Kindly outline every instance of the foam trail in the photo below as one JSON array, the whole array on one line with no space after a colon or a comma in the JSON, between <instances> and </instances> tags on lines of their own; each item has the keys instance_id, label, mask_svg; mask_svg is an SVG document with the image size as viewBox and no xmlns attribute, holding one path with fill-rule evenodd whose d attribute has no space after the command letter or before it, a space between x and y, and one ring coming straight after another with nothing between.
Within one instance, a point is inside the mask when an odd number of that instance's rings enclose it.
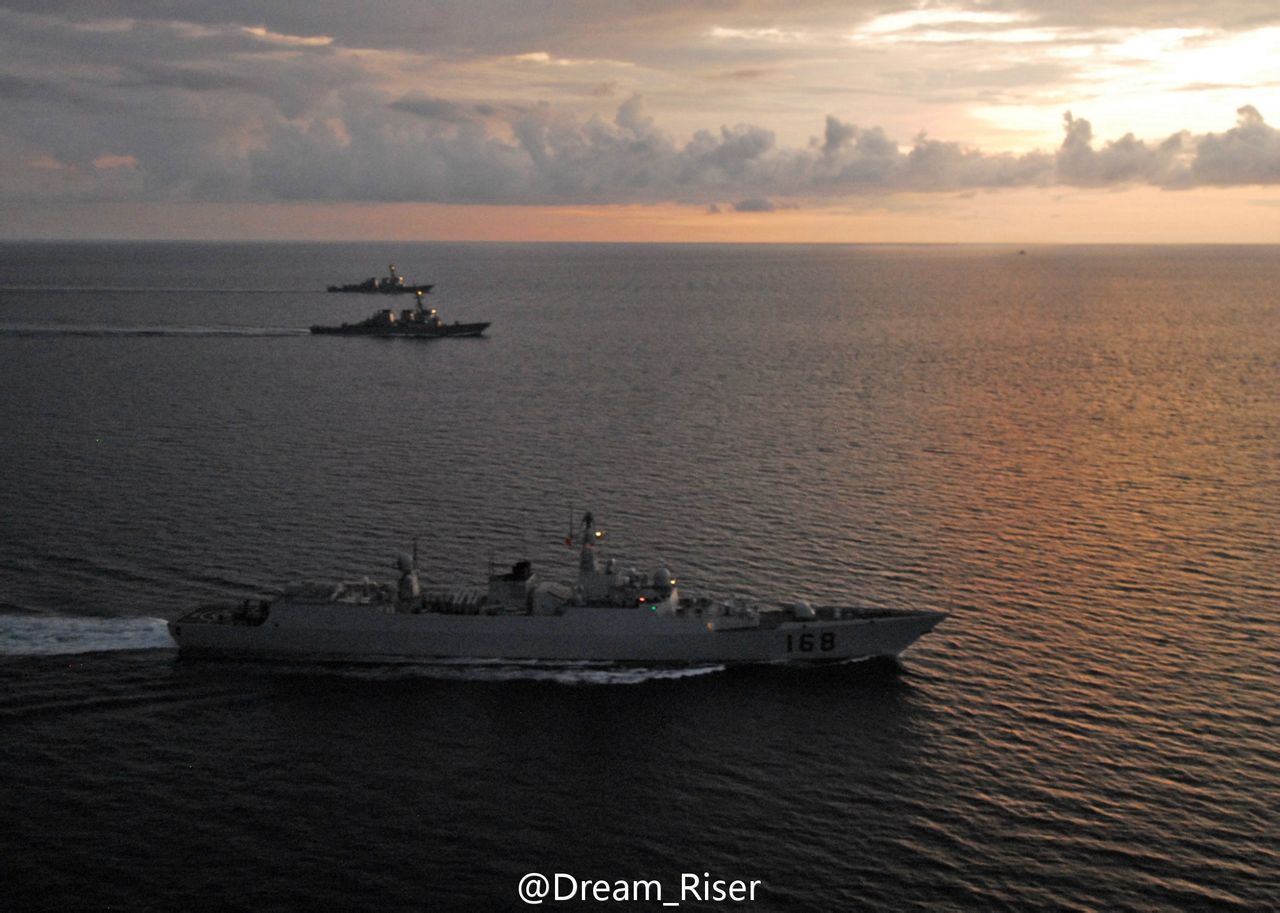
<instances>
[{"instance_id":1,"label":"foam trail","mask_svg":"<svg viewBox=\"0 0 1280 913\"><path fill-rule=\"evenodd\" d=\"M0 615L0 655L26 656L73 654L102 651L158 649L172 649L175 645L168 632L166 622L157 618L103 618L85 617Z\"/></svg>"},{"instance_id":2,"label":"foam trail","mask_svg":"<svg viewBox=\"0 0 1280 913\"><path fill-rule=\"evenodd\" d=\"M487 682L537 681L573 685L632 685L653 681L681 679L706 675L724 671L724 665L649 667L610 663L459 659L453 660L438 660L373 666L359 665L314 665L307 663L277 667L279 671L309 674L321 672L342 677L378 681L389 681L424 678L452 681Z\"/></svg>"},{"instance_id":3,"label":"foam trail","mask_svg":"<svg viewBox=\"0 0 1280 913\"><path fill-rule=\"evenodd\" d=\"M136 286L74 286L22 285L0 285L0 293L52 293L61 294L74 293L97 294L170 294L235 295L254 294L269 295L292 294L311 294L317 292L316 288L210 288L188 287Z\"/></svg>"},{"instance_id":4,"label":"foam trail","mask_svg":"<svg viewBox=\"0 0 1280 913\"><path fill-rule=\"evenodd\" d=\"M309 330L302 328L274 327L244 327L170 326L119 326L97 325L55 326L19 325L0 327L0 336L30 338L53 337L86 337L101 338L124 337L267 337L308 335Z\"/></svg>"},{"instance_id":5,"label":"foam trail","mask_svg":"<svg viewBox=\"0 0 1280 913\"><path fill-rule=\"evenodd\" d=\"M689 667L630 667L623 665L512 663L492 665L474 664L442 664L415 666L415 670L423 676L454 680L479 681L547 681L570 685L628 685L660 680L671 680L705 675L723 671L725 667L721 665Z\"/></svg>"}]
</instances>

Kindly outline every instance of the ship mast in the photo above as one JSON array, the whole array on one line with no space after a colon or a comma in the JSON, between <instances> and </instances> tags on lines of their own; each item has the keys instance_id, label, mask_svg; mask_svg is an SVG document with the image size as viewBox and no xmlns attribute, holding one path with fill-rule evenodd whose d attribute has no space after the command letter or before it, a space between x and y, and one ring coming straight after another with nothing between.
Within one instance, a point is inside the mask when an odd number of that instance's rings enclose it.
<instances>
[{"instance_id":1,"label":"ship mast","mask_svg":"<svg viewBox=\"0 0 1280 913\"><path fill-rule=\"evenodd\" d=\"M581 524L582 528L581 536L582 544L580 555L580 575L591 575L599 572L599 565L596 558L595 549L595 541L603 536L602 532L596 531L594 527L594 519L592 514L589 510L583 516Z\"/></svg>"}]
</instances>

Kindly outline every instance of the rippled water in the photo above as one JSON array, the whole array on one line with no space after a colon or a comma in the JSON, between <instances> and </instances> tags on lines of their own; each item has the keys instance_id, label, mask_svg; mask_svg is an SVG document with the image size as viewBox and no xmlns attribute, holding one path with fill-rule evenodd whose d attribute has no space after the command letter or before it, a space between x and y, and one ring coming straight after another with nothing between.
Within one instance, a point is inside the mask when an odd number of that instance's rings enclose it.
<instances>
[{"instance_id":1,"label":"rippled water","mask_svg":"<svg viewBox=\"0 0 1280 913\"><path fill-rule=\"evenodd\" d=\"M677 901L683 872L764 882L755 905L682 903L683 908L794 910L1267 910L1280 898L1280 750L1276 743L1280 618L1280 261L1274 248L809 248L439 245L32 245L0 244L0 516L0 773L6 785L0 843L0 909L522 909L515 886L531 870L605 880L654 878ZM952 617L893 665L812 670L658 669L500 663L369 667L177 662L162 623L198 601L242 597L299 577L391 576L390 560L417 535L435 580L477 582L496 564L528 556L550 576L570 576L574 557L560 542L572 511L592 508L625 561L668 563L689 591L950 609ZM390 257L411 280L435 282L444 319L493 321L488 339L429 342L309 337L306 326L358 318L379 303L316 290L381 272Z\"/></svg>"}]
</instances>

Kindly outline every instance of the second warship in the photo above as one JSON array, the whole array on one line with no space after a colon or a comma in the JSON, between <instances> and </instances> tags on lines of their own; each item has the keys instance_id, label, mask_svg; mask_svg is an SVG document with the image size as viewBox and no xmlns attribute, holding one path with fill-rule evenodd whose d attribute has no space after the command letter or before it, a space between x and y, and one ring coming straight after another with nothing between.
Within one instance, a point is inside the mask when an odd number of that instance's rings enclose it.
<instances>
[{"instance_id":1,"label":"second warship","mask_svg":"<svg viewBox=\"0 0 1280 913\"><path fill-rule=\"evenodd\" d=\"M423 291L417 291L415 308L408 308L397 311L393 309L381 309L365 320L358 323L344 323L338 326L313 326L309 328L312 334L421 338L465 337L480 337L489 326L490 322L458 323L445 323L439 316L436 308L426 308L423 303Z\"/></svg>"}]
</instances>

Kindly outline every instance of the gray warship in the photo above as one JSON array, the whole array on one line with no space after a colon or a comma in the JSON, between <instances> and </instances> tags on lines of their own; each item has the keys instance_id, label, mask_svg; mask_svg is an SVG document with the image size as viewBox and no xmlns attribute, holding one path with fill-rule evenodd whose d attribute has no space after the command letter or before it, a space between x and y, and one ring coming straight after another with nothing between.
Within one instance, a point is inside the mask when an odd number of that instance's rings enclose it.
<instances>
[{"instance_id":1,"label":"gray warship","mask_svg":"<svg viewBox=\"0 0 1280 913\"><path fill-rule=\"evenodd\" d=\"M405 277L399 275L394 264L389 264L389 275L381 278L371 277L360 283L327 286L327 291L333 293L405 294L430 292L434 286L430 284L424 284L416 285L407 283Z\"/></svg>"},{"instance_id":2,"label":"gray warship","mask_svg":"<svg viewBox=\"0 0 1280 913\"><path fill-rule=\"evenodd\" d=\"M426 308L423 303L423 291L417 291L415 308L402 309L398 312L393 309L381 309L362 322L354 323L344 323L338 326L311 326L311 334L367 336L397 338L480 337L489 326L490 322L459 323L445 323L440 317L436 308Z\"/></svg>"},{"instance_id":3,"label":"gray warship","mask_svg":"<svg viewBox=\"0 0 1280 913\"><path fill-rule=\"evenodd\" d=\"M542 581L527 560L518 562L507 573L491 574L486 588L423 586L418 572L417 549L397 561L401 575L397 584L364 581L290 586L280 595L231 605L202 605L168 624L181 655L247 658L310 659L375 663L449 659L668 664L737 664L833 662L895 657L947 617L942 611L869 609L847 606L813 606L801 601L778 605L680 595L676 579L664 565L645 573L623 568L598 552L602 534L589 512L569 540L580 545L578 575L574 585Z\"/></svg>"}]
</instances>

